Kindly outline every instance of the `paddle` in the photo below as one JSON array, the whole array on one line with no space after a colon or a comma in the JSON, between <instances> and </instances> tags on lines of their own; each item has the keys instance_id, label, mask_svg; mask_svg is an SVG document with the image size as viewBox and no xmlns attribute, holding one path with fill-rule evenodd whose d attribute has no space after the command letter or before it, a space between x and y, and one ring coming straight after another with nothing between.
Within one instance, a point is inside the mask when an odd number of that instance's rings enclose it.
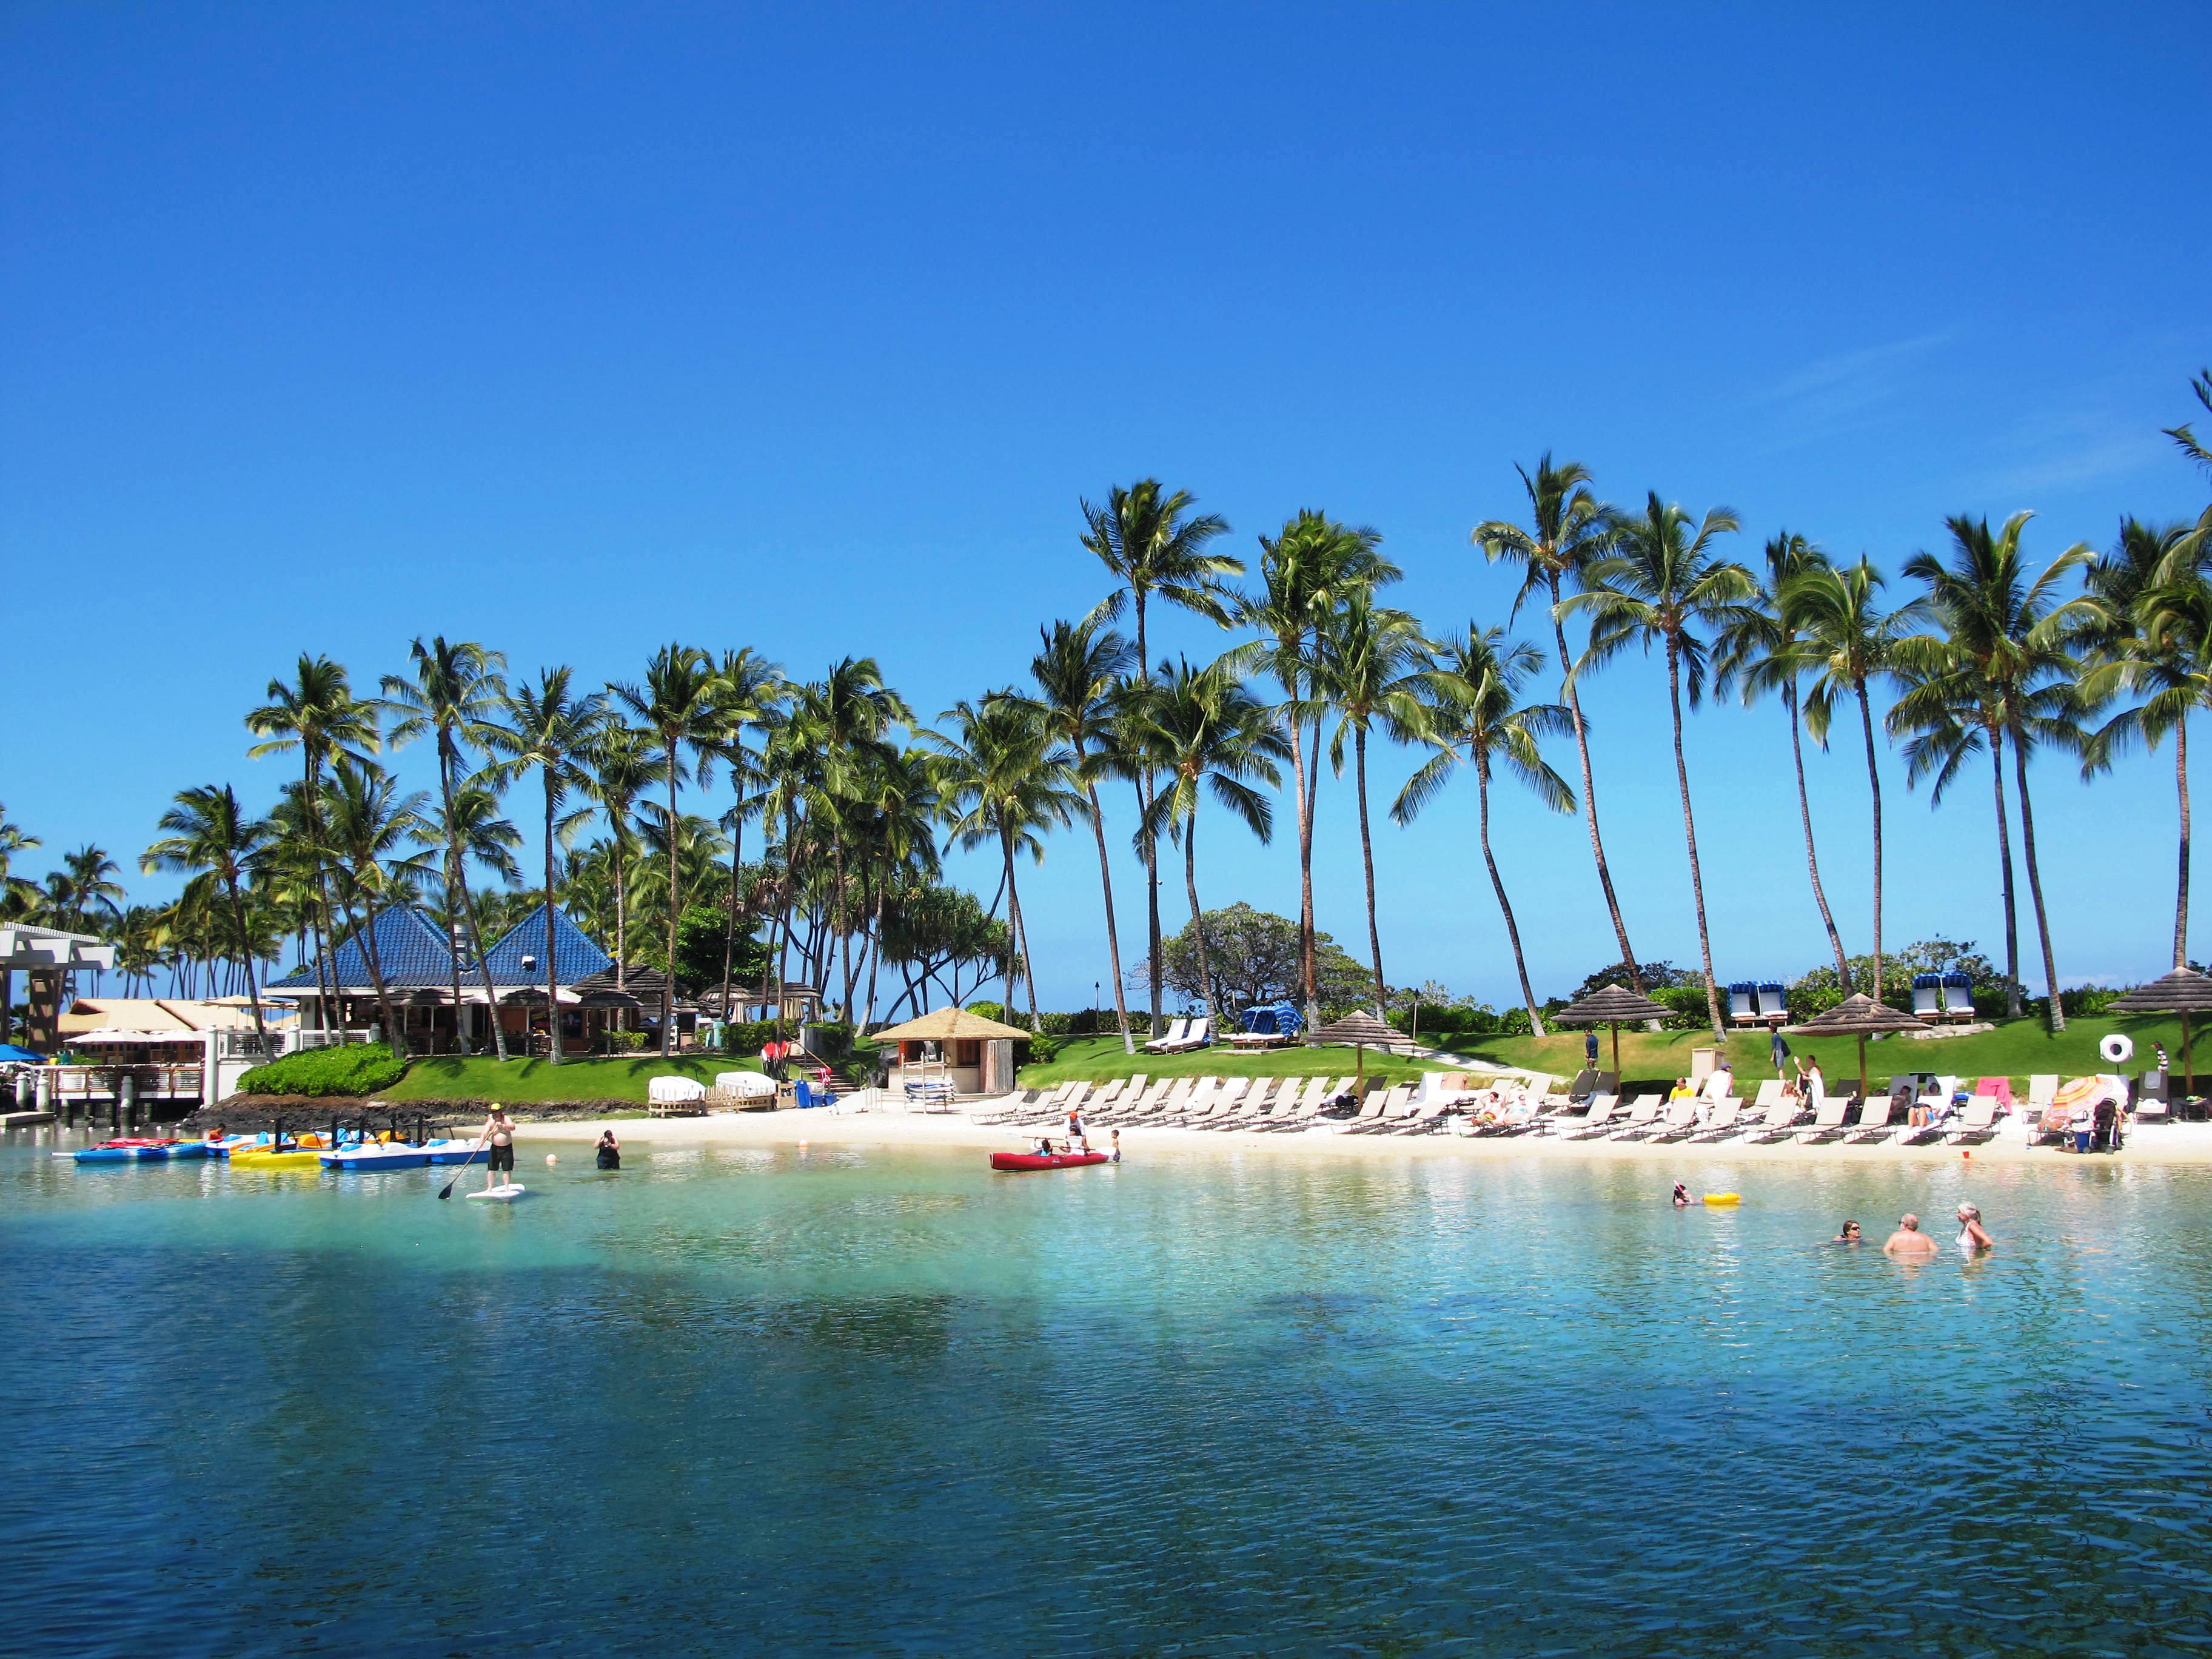
<instances>
[{"instance_id":1,"label":"paddle","mask_svg":"<svg viewBox=\"0 0 2212 1659\"><path fill-rule=\"evenodd\" d=\"M484 1143L480 1143L479 1146L472 1151L465 1158L462 1164L456 1167L456 1174L436 1195L441 1200L449 1200L454 1188L462 1175L478 1152L484 1150Z\"/></svg>"}]
</instances>

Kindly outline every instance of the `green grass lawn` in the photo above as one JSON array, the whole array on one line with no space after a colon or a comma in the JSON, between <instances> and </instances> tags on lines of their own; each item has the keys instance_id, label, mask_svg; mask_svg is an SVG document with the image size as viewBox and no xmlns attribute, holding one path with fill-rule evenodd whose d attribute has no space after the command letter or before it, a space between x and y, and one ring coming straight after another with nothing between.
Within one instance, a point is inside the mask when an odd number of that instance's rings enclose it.
<instances>
[{"instance_id":1,"label":"green grass lawn","mask_svg":"<svg viewBox=\"0 0 2212 1659\"><path fill-rule=\"evenodd\" d=\"M1302 1047L1242 1053L1224 1046L1170 1055L1128 1054L1117 1036L1069 1040L1056 1060L1023 1066L1018 1079L1027 1088L1076 1079L1102 1081L1141 1073L1152 1078L1196 1075L1250 1077L1297 1077L1352 1075L1357 1068L1354 1049L1343 1047ZM1409 1081L1424 1071L1443 1069L1436 1064L1370 1049L1365 1054L1365 1072L1395 1081Z\"/></svg>"},{"instance_id":2,"label":"green grass lawn","mask_svg":"<svg viewBox=\"0 0 2212 1659\"><path fill-rule=\"evenodd\" d=\"M1895 1036L1868 1042L1865 1065L1873 1080L1905 1070L1966 1076L2008 1076L2021 1091L2033 1073L2070 1076L2116 1069L2136 1072L2150 1068L2152 1042L2163 1041L2178 1073L2182 1063L2179 1018L2102 1016L2071 1019L2065 1032L2052 1036L2032 1018L2001 1024L1992 1031L1928 1042ZM1578 1028L1547 1037L1468 1039L1455 1050L1473 1060L1537 1069L1571 1078L1583 1065L1583 1036ZM1689 1073L1691 1048L1711 1044L1709 1031L1651 1033L1624 1029L1620 1035L1624 1082L1661 1082ZM1819 1060L1832 1087L1858 1078L1856 1039L1787 1036L1792 1053ZM1773 1076L1767 1036L1732 1032L1727 1045L1737 1075L1750 1080ZM2134 1040L2138 1056L2120 1068L2111 1067L2097 1053L2100 1039L2113 1031L2124 1032ZM1599 1029L1601 1066L1611 1069L1611 1032ZM2200 1041L2196 1059L2201 1073L2212 1070L2212 1049ZM2191 1022L2201 1039L2206 1022Z\"/></svg>"},{"instance_id":3,"label":"green grass lawn","mask_svg":"<svg viewBox=\"0 0 2212 1659\"><path fill-rule=\"evenodd\" d=\"M650 1079L663 1075L689 1076L711 1085L715 1074L726 1070L759 1071L758 1058L734 1059L720 1055L687 1055L667 1059L649 1056L571 1060L556 1066L543 1059L510 1060L503 1064L493 1057L432 1057L416 1060L402 1080L377 1097L394 1102L425 1102L462 1099L495 1100L519 1103L607 1099L646 1103Z\"/></svg>"}]
</instances>

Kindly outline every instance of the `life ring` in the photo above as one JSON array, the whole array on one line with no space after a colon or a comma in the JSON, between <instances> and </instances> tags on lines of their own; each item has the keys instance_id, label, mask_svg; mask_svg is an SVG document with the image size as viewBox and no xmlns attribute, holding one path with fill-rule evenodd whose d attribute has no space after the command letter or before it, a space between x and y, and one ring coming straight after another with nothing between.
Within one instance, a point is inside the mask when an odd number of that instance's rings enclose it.
<instances>
[{"instance_id":1,"label":"life ring","mask_svg":"<svg viewBox=\"0 0 2212 1659\"><path fill-rule=\"evenodd\" d=\"M1705 1194L1703 1200L1707 1206L1722 1206L1740 1205L1741 1200L1740 1194L1733 1192Z\"/></svg>"},{"instance_id":2,"label":"life ring","mask_svg":"<svg viewBox=\"0 0 2212 1659\"><path fill-rule=\"evenodd\" d=\"M2100 1043L2100 1051L2105 1060L2112 1064L2122 1064L2132 1058L2134 1052L2132 1039L2124 1034L2112 1033L2103 1037Z\"/></svg>"}]
</instances>

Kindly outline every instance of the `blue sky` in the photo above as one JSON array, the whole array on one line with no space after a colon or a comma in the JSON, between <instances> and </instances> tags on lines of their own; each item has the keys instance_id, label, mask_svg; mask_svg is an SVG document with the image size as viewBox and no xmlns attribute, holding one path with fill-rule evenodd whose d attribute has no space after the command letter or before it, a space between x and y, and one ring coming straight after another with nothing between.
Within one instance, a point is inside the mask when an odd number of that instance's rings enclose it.
<instances>
[{"instance_id":1,"label":"blue sky","mask_svg":"<svg viewBox=\"0 0 2212 1659\"><path fill-rule=\"evenodd\" d=\"M246 762L239 715L302 647L331 653L372 683L420 632L483 639L514 661L625 678L664 640L759 647L800 676L866 652L925 714L1021 674L1042 622L1086 611L1103 581L1077 540L1079 498L1149 473L1192 489L1251 540L1304 506L1378 527L1407 578L1395 597L1440 629L1505 618L1512 583L1468 548L1470 526L1521 507L1513 465L1548 447L1589 464L1607 495L1735 507L1744 557L1782 525L1893 569L1954 514L2035 509L2034 550L2111 542L2119 515L2193 516L2207 489L2158 432L2192 413L2185 381L2212 354L2200 154L2212 40L2201 8L1772 9L1364 8L11 7L0 21L0 551L11 627L0 664L0 800L47 845L140 848L176 787L223 778L265 800L279 763ZM1778 712L1728 708L1695 720L1688 740L1721 974L1796 972L1821 959ZM2154 972L2171 934L2172 770L2139 758L2086 792L2062 763L2038 769L2039 827L2062 977ZM1696 955L1657 666L1631 659L1589 683L1602 808L1639 955ZM1389 971L1506 1000L1512 972L1474 845L1471 792L1377 847ZM1889 753L1889 937L2001 938L1986 779L1932 815ZM1504 799L1496 836L1541 992L1565 988L1615 954L1577 823ZM1103 969L1093 862L1066 838L1026 885L1048 1001L1080 1003ZM1867 930L1864 772L1843 750L1813 767L1826 874L1854 942ZM1288 823L1270 849L1224 824L1200 833L1202 897L1296 907ZM1349 791L1329 782L1318 836L1322 922L1348 945L1364 934ZM1168 648L1212 653L1217 630L1169 624ZM1378 793L1413 763L1386 753Z\"/></svg>"}]
</instances>

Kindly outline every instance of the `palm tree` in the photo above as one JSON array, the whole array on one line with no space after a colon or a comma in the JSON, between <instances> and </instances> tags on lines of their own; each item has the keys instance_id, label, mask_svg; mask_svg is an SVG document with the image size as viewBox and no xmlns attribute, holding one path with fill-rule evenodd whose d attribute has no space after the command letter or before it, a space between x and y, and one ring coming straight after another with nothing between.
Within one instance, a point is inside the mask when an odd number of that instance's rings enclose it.
<instances>
[{"instance_id":1,"label":"palm tree","mask_svg":"<svg viewBox=\"0 0 2212 1659\"><path fill-rule=\"evenodd\" d=\"M427 643L418 635L410 645L416 676L386 675L381 687L387 704L401 714L388 735L395 748L425 734L435 737L441 823L449 835L443 851L448 908L457 914L480 974L498 1060L507 1060L506 1036L465 872L469 856L459 840L468 821L456 809L465 769L462 747L483 750L504 688L505 656L472 641L449 642L441 635ZM467 1052L459 988L459 951L456 939L452 975L454 1032L464 1053ZM497 814L477 810L477 820Z\"/></svg>"},{"instance_id":2,"label":"palm tree","mask_svg":"<svg viewBox=\"0 0 2212 1659\"><path fill-rule=\"evenodd\" d=\"M748 800L746 790L760 781L745 743L749 730L764 730L778 704L787 696L790 689L780 666L763 659L750 647L723 653L719 672L723 685L721 714L723 737L722 757L728 763L734 800L724 821L731 830L730 879L723 957L722 1018L729 1018L732 969L740 905L743 829L745 819L760 807L757 799Z\"/></svg>"},{"instance_id":3,"label":"palm tree","mask_svg":"<svg viewBox=\"0 0 2212 1659\"><path fill-rule=\"evenodd\" d=\"M538 684L504 690L499 700L505 723L486 730L488 744L505 758L494 768L501 782L509 782L534 768L542 783L546 945L544 963L550 1059L557 1066L562 1059L555 919L556 853L565 830L571 836L589 815L589 808L563 817L562 810L570 793L587 793L592 781L591 765L598 755L605 705L600 694L577 697L573 691L573 670L566 665L541 671ZM673 1024L671 1001L663 994L663 1054L668 1053L667 1035ZM668 981L674 981L675 933L671 923ZM676 883L672 879L670 902L673 915Z\"/></svg>"},{"instance_id":4,"label":"palm tree","mask_svg":"<svg viewBox=\"0 0 2212 1659\"><path fill-rule=\"evenodd\" d=\"M2164 431L2186 455L2212 475L2212 449L2197 437L2191 424L2185 423ZM2212 414L2212 368L2202 368L2191 383L2191 392L2209 414ZM2209 504L2197 520L2194 532L2201 538L2212 538L2212 504Z\"/></svg>"},{"instance_id":5,"label":"palm tree","mask_svg":"<svg viewBox=\"0 0 2212 1659\"><path fill-rule=\"evenodd\" d=\"M330 854L341 877L341 902L349 918L354 898L361 902L362 917L350 930L362 945L387 1040L396 1055L406 1053L404 1031L395 1015L381 960L377 924L380 909L411 902L428 869L424 854L402 857L401 846L427 840L422 813L428 798L422 791L402 795L395 777L376 763L341 754L329 771L322 815Z\"/></svg>"},{"instance_id":6,"label":"palm tree","mask_svg":"<svg viewBox=\"0 0 2212 1659\"><path fill-rule=\"evenodd\" d=\"M1398 579L1400 571L1376 551L1381 538L1371 529L1346 527L1310 509L1287 521L1276 538L1261 536L1261 591L1238 602L1237 618L1259 635L1224 659L1231 675L1269 672L1285 691L1279 715L1288 728L1297 806L1301 889L1300 940L1302 1003L1309 1028L1319 1024L1315 910L1311 875L1321 730L1328 706L1321 684L1323 633L1348 600ZM1304 732L1310 724L1313 751L1307 752Z\"/></svg>"},{"instance_id":7,"label":"palm tree","mask_svg":"<svg viewBox=\"0 0 2212 1659\"><path fill-rule=\"evenodd\" d=\"M241 884L270 842L270 827L267 821L251 818L243 811L230 785L203 785L181 791L158 824L167 835L148 848L142 860L142 870L149 874L161 870L183 871L211 879L221 886L232 915L259 1053L269 1053L260 997L253 969L253 954Z\"/></svg>"},{"instance_id":8,"label":"palm tree","mask_svg":"<svg viewBox=\"0 0 2212 1659\"><path fill-rule=\"evenodd\" d=\"M609 830L609 861L614 896L617 988L625 988L628 958L629 878L636 838L635 821L641 796L660 775L660 759L653 733L628 724L611 709L605 714L592 756L590 775L582 790L606 816Z\"/></svg>"},{"instance_id":9,"label":"palm tree","mask_svg":"<svg viewBox=\"0 0 2212 1659\"><path fill-rule=\"evenodd\" d=\"M106 850L89 843L63 856L63 870L49 873L45 903L55 926L66 929L92 928L119 914L118 902L126 896L125 888L113 878L122 872Z\"/></svg>"},{"instance_id":10,"label":"palm tree","mask_svg":"<svg viewBox=\"0 0 2212 1659\"><path fill-rule=\"evenodd\" d=\"M1107 841L1097 783L1100 774L1114 764L1117 708L1123 699L1121 687L1132 662L1132 646L1118 631L1090 618L1078 623L1056 621L1049 629L1040 629L1042 650L1032 659L1031 673L1039 691L1034 705L1041 720L1071 751L1087 802L1097 845L1111 981L1125 1053L1133 1054L1135 1048L1126 1005Z\"/></svg>"},{"instance_id":11,"label":"palm tree","mask_svg":"<svg viewBox=\"0 0 2212 1659\"><path fill-rule=\"evenodd\" d=\"M940 815L936 759L925 750L911 748L880 755L868 769L863 792L873 854L870 928L872 943L863 1025L874 1023L878 968L882 959L885 910L893 893L933 880L940 867L934 835Z\"/></svg>"},{"instance_id":12,"label":"palm tree","mask_svg":"<svg viewBox=\"0 0 2212 1659\"><path fill-rule=\"evenodd\" d=\"M722 734L724 685L707 653L696 647L672 643L658 651L648 663L643 684L617 684L609 689L658 738L668 795L667 810L672 821L678 815L678 792L684 771L684 750L691 749L696 778L702 787L708 781L710 757ZM675 987L678 922L676 882L670 882L666 915L666 957L668 967L662 994L661 1052L665 1057L673 1052ZM598 700L591 699L595 716Z\"/></svg>"},{"instance_id":13,"label":"palm tree","mask_svg":"<svg viewBox=\"0 0 2212 1659\"><path fill-rule=\"evenodd\" d=\"M364 759L379 746L380 714L374 705L354 696L346 669L325 657L302 653L297 660L294 685L273 678L266 686L267 703L248 713L245 722L249 731L265 740L248 749L249 758L296 750L301 753L303 849L311 863L318 902L316 951L319 1010L336 1007L335 964L330 959L337 943L329 879L330 856L321 808L321 781L326 769L340 756ZM325 984L326 965L331 976L327 989Z\"/></svg>"},{"instance_id":14,"label":"palm tree","mask_svg":"<svg viewBox=\"0 0 2212 1659\"><path fill-rule=\"evenodd\" d=\"M1840 988L1848 994L1851 987L1849 962L1820 878L1802 749L1800 679L1806 667L1807 647L1801 618L1795 615L1785 593L1790 581L1803 572L1827 564L1826 554L1803 537L1784 531L1765 544L1766 576L1755 593L1716 635L1715 689L1723 692L1740 678L1746 705L1768 690L1778 691L1789 719L1795 775L1812 890L1832 950Z\"/></svg>"},{"instance_id":15,"label":"palm tree","mask_svg":"<svg viewBox=\"0 0 2212 1659\"><path fill-rule=\"evenodd\" d=\"M1218 514L1191 515L1197 499L1185 489L1165 493L1157 479L1143 479L1127 489L1110 488L1104 508L1080 502L1087 528L1081 543L1102 561L1118 586L1091 615L1092 622L1118 621L1125 602L1134 607L1135 665L1139 684L1149 685L1151 675L1147 613L1152 597L1227 626L1231 610L1224 582L1244 571L1241 559L1211 550L1211 544L1230 532L1229 524ZM1146 870L1151 1024L1157 1031L1162 1017L1161 943L1157 848L1148 842L1139 848ZM1153 775L1139 767L1133 775L1140 817L1149 811Z\"/></svg>"},{"instance_id":16,"label":"palm tree","mask_svg":"<svg viewBox=\"0 0 2212 1659\"><path fill-rule=\"evenodd\" d=\"M2138 739L2153 750L2169 732L2174 737L2179 839L2173 964L2186 967L2191 860L2191 817L2188 773L2188 716L2196 707L2212 707L2212 580L2208 580L2203 541L2185 524L2150 526L2130 517L2123 522L2116 545L2084 574L2098 611L2081 642L2087 648L2080 689L2085 705L2101 706L2123 692L2142 694L2142 702L2112 714L2084 749L2084 775L2109 769L2115 754Z\"/></svg>"},{"instance_id":17,"label":"palm tree","mask_svg":"<svg viewBox=\"0 0 2212 1659\"><path fill-rule=\"evenodd\" d=\"M1824 561L1807 567L1792 577L1784 597L1784 610L1799 619L1805 665L1813 676L1804 702L1805 724L1816 742L1826 749L1835 704L1844 696L1855 698L1861 718L1872 812L1872 997L1880 1001L1883 993L1882 921L1884 836L1880 775L1869 696L1870 681L1895 678L1899 641L1925 617L1925 603L1918 598L1887 611L1879 604L1883 579L1865 557L1841 569Z\"/></svg>"},{"instance_id":18,"label":"palm tree","mask_svg":"<svg viewBox=\"0 0 2212 1659\"><path fill-rule=\"evenodd\" d=\"M1394 822L1408 824L1442 787L1462 760L1474 768L1478 787L1480 842L1515 957L1519 981L1534 1036L1545 1036L1540 1008L1534 995L1516 924L1490 842L1490 784L1500 768L1516 778L1555 812L1571 813L1576 808L1571 788L1541 757L1540 739L1572 730L1572 718L1565 705L1522 703L1524 686L1547 660L1540 647L1528 642L1507 644L1503 628L1482 629L1470 622L1465 635L1431 644L1431 665L1416 677L1425 708L1420 735L1438 751L1405 783L1390 811Z\"/></svg>"},{"instance_id":19,"label":"palm tree","mask_svg":"<svg viewBox=\"0 0 2212 1659\"><path fill-rule=\"evenodd\" d=\"M1069 823L1089 811L1073 752L1051 733L1032 704L1007 690L988 693L978 702L963 702L940 717L951 729L922 734L939 746L938 782L950 822L949 839L969 849L993 841L1000 849L1008 911L1008 949L1003 968L1005 1005L1012 1018L1016 958L1020 957L1031 1004L1032 1028L1041 1030L1031 962L1027 953L1016 872L1016 852L1027 852L1034 863L1043 860L1042 832Z\"/></svg>"},{"instance_id":20,"label":"palm tree","mask_svg":"<svg viewBox=\"0 0 2212 1659\"><path fill-rule=\"evenodd\" d=\"M1695 526L1686 511L1650 492L1643 516L1620 520L1613 553L1584 569L1585 591L1565 602L1568 609L1588 609L1592 615L1590 643L1575 672L1607 660L1632 644L1663 648L1668 667L1674 750L1711 1024L1717 1042L1725 1042L1725 1032L1712 966L1708 922L1683 743L1684 690L1692 710L1701 703L1708 664L1708 647L1695 631L1701 624L1727 625L1756 592L1756 582L1745 566L1714 556L1713 543L1740 527L1735 514L1724 507L1711 508Z\"/></svg>"},{"instance_id":21,"label":"palm tree","mask_svg":"<svg viewBox=\"0 0 2212 1659\"><path fill-rule=\"evenodd\" d=\"M0 918L20 912L33 903L37 889L32 882L12 872L10 866L14 855L41 847L40 838L25 833L18 825L6 818L4 805L0 805ZM12 970L0 966L0 1042L10 1041L13 1034Z\"/></svg>"},{"instance_id":22,"label":"palm tree","mask_svg":"<svg viewBox=\"0 0 2212 1659\"><path fill-rule=\"evenodd\" d=\"M1162 833L1179 833L1184 853L1186 886L1199 961L1201 1008L1213 1015L1211 970L1195 877L1195 833L1199 806L1206 793L1244 823L1263 844L1272 838L1272 811L1269 800L1249 780L1279 787L1281 774L1275 762L1290 757L1291 746L1280 733L1273 711L1248 690L1232 668L1221 662L1197 669L1183 659L1170 670L1147 707L1168 782L1154 799L1144 830L1155 844Z\"/></svg>"},{"instance_id":23,"label":"palm tree","mask_svg":"<svg viewBox=\"0 0 2212 1659\"><path fill-rule=\"evenodd\" d=\"M847 658L833 665L823 680L809 684L799 695L822 740L818 788L809 805L809 820L824 831L831 857L833 929L842 947L843 1018L852 1019L854 977L852 959L848 848L854 837L854 815L865 809L869 771L895 752L889 738L895 726L913 725L912 711L896 692L885 686L874 658Z\"/></svg>"},{"instance_id":24,"label":"palm tree","mask_svg":"<svg viewBox=\"0 0 2212 1659\"><path fill-rule=\"evenodd\" d=\"M2030 580L2020 544L2030 512L2020 512L1993 535L1986 520L1958 514L1947 520L1954 544L1949 565L1924 550L1912 556L1905 574L1927 584L1929 606L1943 628L1942 636L1918 635L1899 643L1897 654L1909 687L1889 717L1893 730L1914 732L1927 740L1918 770L1939 768L1945 779L1972 747L1959 740L1971 723L1980 727L1998 770L2001 848L2007 852L2008 972L2017 981L2016 928L2011 912L2008 850L2002 840L2002 749L2009 742L2021 807L2023 848L2049 994L2051 1030L2063 1030L2064 1021L2037 858L2026 762L2039 742L2079 748L2077 665L2063 647L2096 617L2094 602L2057 600L2063 579L2094 556L2086 544L2075 544Z\"/></svg>"},{"instance_id":25,"label":"palm tree","mask_svg":"<svg viewBox=\"0 0 2212 1659\"><path fill-rule=\"evenodd\" d=\"M481 919L473 914L473 902L451 877L453 866L474 861L512 885L520 882L520 869L514 854L523 838L519 830L500 813L499 796L482 783L464 784L450 799L423 817L422 828L428 844L459 856L447 863L447 933L457 947L463 919L457 905L465 902L471 907L465 923L473 936ZM456 947L451 954L455 1039L462 1054L469 1052L461 1018L460 951ZM498 1054L506 1058L505 1034L499 1021L497 994L489 985L487 969L487 1012L498 1038ZM483 960L481 946L471 945L480 965Z\"/></svg>"},{"instance_id":26,"label":"palm tree","mask_svg":"<svg viewBox=\"0 0 2212 1659\"><path fill-rule=\"evenodd\" d=\"M1341 776L1346 736L1352 736L1370 951L1376 983L1376 1018L1383 1018L1388 994L1380 947L1367 784L1367 744L1370 732L1378 722L1388 734L1401 742L1413 740L1424 714L1413 689L1419 672L1426 666L1425 644L1415 617L1402 611L1374 605L1370 592L1355 589L1322 628L1319 689L1340 716L1329 745L1332 769Z\"/></svg>"}]
</instances>

